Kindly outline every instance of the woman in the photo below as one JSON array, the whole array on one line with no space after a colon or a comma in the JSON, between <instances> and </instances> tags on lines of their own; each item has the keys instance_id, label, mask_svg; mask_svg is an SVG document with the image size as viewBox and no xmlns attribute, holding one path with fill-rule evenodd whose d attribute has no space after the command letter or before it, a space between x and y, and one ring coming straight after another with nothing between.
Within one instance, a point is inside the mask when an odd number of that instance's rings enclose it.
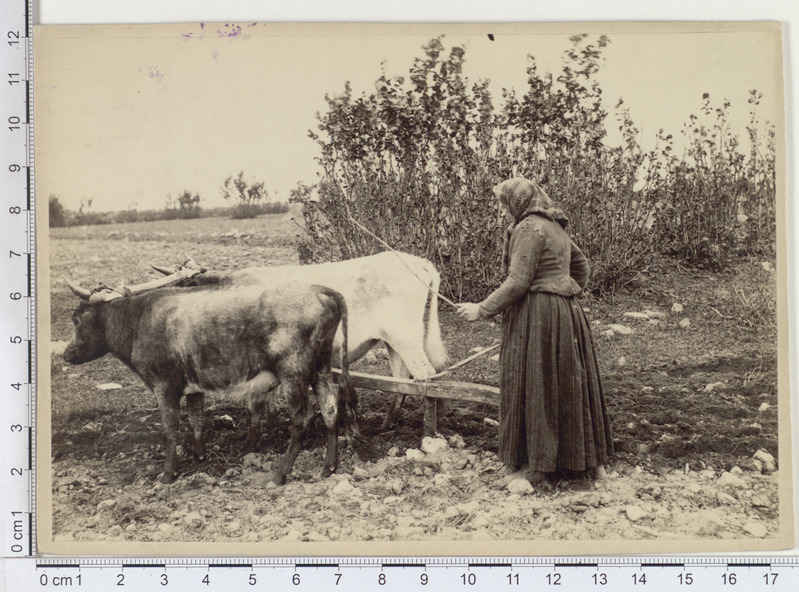
<instances>
[{"instance_id":1,"label":"woman","mask_svg":"<svg viewBox=\"0 0 799 592\"><path fill-rule=\"evenodd\" d=\"M499 457L512 472L523 468L525 477L535 485L543 482L545 474L560 469L591 472L595 479L606 478L604 466L612 452L611 432L589 326L577 298L588 281L589 266L583 254L564 231L568 219L538 185L524 178L512 178L492 188L504 214L514 224L507 234L503 257L503 267L507 265L508 277L500 287L480 303L461 303L457 314L470 321L502 314L502 337L500 361L500 399Z\"/></svg>"}]
</instances>

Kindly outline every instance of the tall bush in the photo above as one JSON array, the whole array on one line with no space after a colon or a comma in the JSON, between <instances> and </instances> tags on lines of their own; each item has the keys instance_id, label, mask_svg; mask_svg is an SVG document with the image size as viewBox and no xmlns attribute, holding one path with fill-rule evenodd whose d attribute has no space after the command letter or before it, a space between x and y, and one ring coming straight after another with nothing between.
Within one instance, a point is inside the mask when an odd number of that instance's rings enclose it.
<instances>
[{"instance_id":1,"label":"tall bush","mask_svg":"<svg viewBox=\"0 0 799 592\"><path fill-rule=\"evenodd\" d=\"M423 255L434 261L441 270L446 291L459 298L481 292L498 278L499 219L489 191L497 176L492 170L491 137L494 127L491 99L486 82L471 85L462 77L463 47L452 47L447 54L440 39L433 39L423 47L424 57L415 59L407 85L404 79L380 77L375 84L376 93L355 98L348 83L341 95L327 98L328 112L320 117L320 134L310 134L320 143L322 175L315 198L303 198L308 241L300 248L305 261L359 256L383 250L379 244L347 221L350 214L396 249Z\"/></svg>"},{"instance_id":2,"label":"tall bush","mask_svg":"<svg viewBox=\"0 0 799 592\"><path fill-rule=\"evenodd\" d=\"M423 56L414 60L408 79L379 77L374 92L355 97L348 82L339 96L327 97L328 111L319 116L319 131L309 134L321 147L321 172L316 194L298 189L291 197L302 202L307 240L299 247L302 262L356 257L383 250L377 241L351 223L350 215L396 249L419 254L434 261L442 273L444 291L457 299L478 298L501 280L499 269L501 224L490 188L499 181L516 175L538 180L572 219L569 230L592 262L592 290L612 292L646 267L656 249L679 253L695 264L724 264L725 254L766 245L774 236L774 128L763 135L754 110L760 98L756 92L751 95L750 150L748 156L727 124L729 103L714 109L706 96L700 118L692 116L685 133L686 150L681 158L675 154L673 137L660 130L656 148L644 154L640 144L640 132L621 100L609 113L597 79L608 37L572 36L558 77L540 73L534 58L529 56L526 90L503 90L501 108L495 109L487 80L471 83L462 76L465 49L455 46L446 51L440 37L423 46ZM621 133L622 144L609 147L604 137L612 115Z\"/></svg>"},{"instance_id":3,"label":"tall bush","mask_svg":"<svg viewBox=\"0 0 799 592\"><path fill-rule=\"evenodd\" d=\"M501 127L496 136L501 164L501 177L523 176L540 181L551 197L563 207L570 219L571 231L575 240L585 251L593 267L592 289L612 291L644 266L653 246L647 235L647 217L652 209L651 196L635 192L636 174L643 160L638 140L639 131L621 101L616 105L615 114L624 141L617 147L608 147L605 143L607 112L601 100L601 90L596 78L602 62L601 51L610 41L603 35L592 43L586 34L571 37L571 48L566 51L561 73L556 79L550 74L540 74L533 56L529 57L527 91L520 99L511 91L505 93Z\"/></svg>"}]
</instances>

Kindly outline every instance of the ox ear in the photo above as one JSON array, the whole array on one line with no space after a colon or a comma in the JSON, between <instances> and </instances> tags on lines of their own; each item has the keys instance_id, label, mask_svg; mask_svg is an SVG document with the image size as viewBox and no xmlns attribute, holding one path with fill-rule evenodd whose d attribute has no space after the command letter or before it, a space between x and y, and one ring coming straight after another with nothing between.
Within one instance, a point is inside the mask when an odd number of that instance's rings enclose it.
<instances>
[{"instance_id":1,"label":"ox ear","mask_svg":"<svg viewBox=\"0 0 799 592\"><path fill-rule=\"evenodd\" d=\"M206 270L201 266L191 257L187 257L185 261L181 264L180 269L196 270L200 273L204 273Z\"/></svg>"},{"instance_id":2,"label":"ox ear","mask_svg":"<svg viewBox=\"0 0 799 592\"><path fill-rule=\"evenodd\" d=\"M67 285L73 293L83 300L88 301L92 294L93 293L89 290L81 287L71 282L65 278L64 280Z\"/></svg>"}]
</instances>

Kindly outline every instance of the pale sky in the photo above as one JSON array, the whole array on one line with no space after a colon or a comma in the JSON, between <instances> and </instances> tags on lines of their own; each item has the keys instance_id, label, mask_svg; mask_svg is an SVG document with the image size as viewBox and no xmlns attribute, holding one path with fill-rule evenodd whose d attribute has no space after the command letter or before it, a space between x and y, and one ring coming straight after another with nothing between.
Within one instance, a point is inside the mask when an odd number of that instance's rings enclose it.
<instances>
[{"instance_id":1,"label":"pale sky","mask_svg":"<svg viewBox=\"0 0 799 592\"><path fill-rule=\"evenodd\" d=\"M341 26L318 33L308 28L302 35L268 35L276 26L243 26L242 36L220 37L231 29L217 24L128 29L41 30L36 42L36 102L37 196L58 195L67 209L77 209L82 198L93 198L93 211L163 208L168 192L175 196L184 189L200 193L204 207L224 205L219 189L225 178L243 169L246 177L264 180L273 199L285 200L298 181L313 183L316 178L316 145L306 134L316 127L315 112L327 110L323 95L340 93L349 79L356 94L372 92L384 61L388 76L407 75L414 58L423 56L421 47L443 27L429 28L419 34L382 34L361 30L352 36ZM621 97L641 131L643 146L648 147L660 127L677 136L691 113L698 113L703 93L709 92L716 105L729 98L735 125L745 142L749 89L756 88L764 94L760 117L776 122L774 106L776 82L773 35L761 32L642 32L641 24L618 30L606 25L611 44L604 50L605 62L599 75L606 107L611 109ZM557 73L571 34L585 30L585 25L562 29L512 30L490 25L465 35L448 32L444 45L466 45L464 75L472 81L490 78L495 107L501 105L501 88L515 88L519 96L525 93L527 54L536 56L540 71ZM605 30L594 24L592 38ZM607 142L618 140L612 127Z\"/></svg>"}]
</instances>

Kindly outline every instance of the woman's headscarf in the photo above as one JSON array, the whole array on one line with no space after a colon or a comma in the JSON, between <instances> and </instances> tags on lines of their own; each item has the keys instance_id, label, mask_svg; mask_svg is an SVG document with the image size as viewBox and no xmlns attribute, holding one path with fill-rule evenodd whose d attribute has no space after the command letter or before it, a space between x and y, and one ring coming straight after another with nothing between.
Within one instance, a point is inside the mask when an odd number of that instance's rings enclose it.
<instances>
[{"instance_id":1,"label":"woman's headscarf","mask_svg":"<svg viewBox=\"0 0 799 592\"><path fill-rule=\"evenodd\" d=\"M565 229L568 219L561 209L556 207L553 201L538 184L522 177L517 177L505 181L494 186L493 191L499 202L507 207L515 221L514 226L529 215L536 214L543 216L553 221L557 221ZM508 228L505 233L503 243L502 272L507 273L509 265L509 247L512 228Z\"/></svg>"},{"instance_id":2,"label":"woman's headscarf","mask_svg":"<svg viewBox=\"0 0 799 592\"><path fill-rule=\"evenodd\" d=\"M517 224L523 219L532 214L537 214L558 222L564 229L568 223L568 219L561 209L556 206L546 193L537 183L521 177L517 177L505 181L493 187L493 191L498 200L507 207Z\"/></svg>"}]
</instances>

